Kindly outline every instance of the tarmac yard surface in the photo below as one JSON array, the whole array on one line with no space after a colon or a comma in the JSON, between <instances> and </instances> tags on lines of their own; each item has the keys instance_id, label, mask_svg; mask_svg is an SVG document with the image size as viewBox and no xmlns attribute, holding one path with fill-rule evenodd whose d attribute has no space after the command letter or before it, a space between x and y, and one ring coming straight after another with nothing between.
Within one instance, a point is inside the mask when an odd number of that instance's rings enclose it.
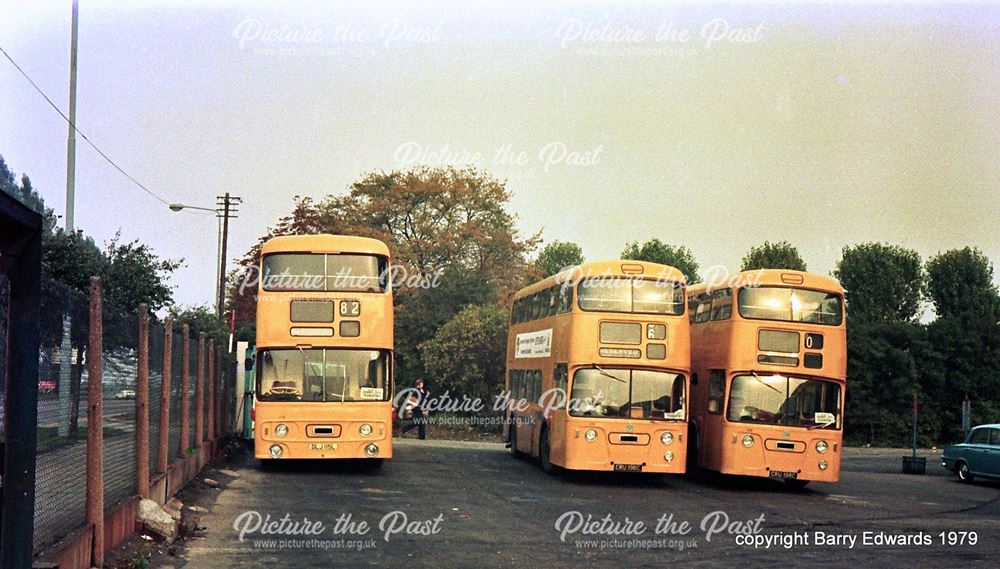
<instances>
[{"instance_id":1,"label":"tarmac yard surface","mask_svg":"<svg viewBox=\"0 0 1000 569\"><path fill-rule=\"evenodd\" d=\"M603 567L613 569L629 567L999 567L1000 560L1000 483L961 484L940 466L939 455L928 455L926 476L900 475L901 451L847 448L839 484L813 484L798 493L768 480L725 478L695 481L675 475L661 478L597 473L545 475L534 461L514 459L501 444L396 439L395 458L374 474L352 463L290 463L274 470L264 470L249 456L231 467L239 475L226 481L200 522L205 529L178 551L178 557L158 560L154 566L220 569L226 567Z\"/></svg>"}]
</instances>

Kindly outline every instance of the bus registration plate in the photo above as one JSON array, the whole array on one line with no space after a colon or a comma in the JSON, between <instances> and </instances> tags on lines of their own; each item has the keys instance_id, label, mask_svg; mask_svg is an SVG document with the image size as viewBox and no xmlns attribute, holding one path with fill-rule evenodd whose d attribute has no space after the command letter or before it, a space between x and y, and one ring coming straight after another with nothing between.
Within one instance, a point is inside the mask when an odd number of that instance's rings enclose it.
<instances>
[{"instance_id":1,"label":"bus registration plate","mask_svg":"<svg viewBox=\"0 0 1000 569\"><path fill-rule=\"evenodd\" d=\"M337 450L338 446L336 443L310 443L309 448L311 450Z\"/></svg>"},{"instance_id":2,"label":"bus registration plate","mask_svg":"<svg viewBox=\"0 0 1000 569\"><path fill-rule=\"evenodd\" d=\"M785 479L797 479L797 472L793 472L777 471L772 470L769 474L770 478Z\"/></svg>"},{"instance_id":3,"label":"bus registration plate","mask_svg":"<svg viewBox=\"0 0 1000 569\"><path fill-rule=\"evenodd\" d=\"M614 464L613 470L617 472L642 472L643 466L642 464Z\"/></svg>"}]
</instances>

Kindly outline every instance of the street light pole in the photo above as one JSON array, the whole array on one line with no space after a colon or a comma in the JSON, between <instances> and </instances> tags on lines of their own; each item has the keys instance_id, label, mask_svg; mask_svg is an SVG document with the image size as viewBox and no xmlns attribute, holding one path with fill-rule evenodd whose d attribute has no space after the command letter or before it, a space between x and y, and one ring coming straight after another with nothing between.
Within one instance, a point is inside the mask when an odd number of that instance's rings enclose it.
<instances>
[{"instance_id":1,"label":"street light pole","mask_svg":"<svg viewBox=\"0 0 1000 569\"><path fill-rule=\"evenodd\" d=\"M66 233L72 235L75 230L74 222L76 137L75 136L76 108L77 58L78 32L78 1L74 0L72 6L71 41L69 104L67 155L66 209L65 224Z\"/></svg>"}]
</instances>

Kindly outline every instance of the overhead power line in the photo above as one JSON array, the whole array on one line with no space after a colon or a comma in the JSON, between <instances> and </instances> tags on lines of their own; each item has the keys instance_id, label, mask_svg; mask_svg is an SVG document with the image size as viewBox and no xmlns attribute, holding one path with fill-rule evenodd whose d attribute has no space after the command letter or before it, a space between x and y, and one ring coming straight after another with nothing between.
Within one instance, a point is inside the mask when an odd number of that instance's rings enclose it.
<instances>
[{"instance_id":1,"label":"overhead power line","mask_svg":"<svg viewBox=\"0 0 1000 569\"><path fill-rule=\"evenodd\" d=\"M69 119L63 112L21 67L14 60L1 45L0 50L7 59L45 100L72 128L85 141L106 161L114 168L139 188L150 196L162 203L169 206L170 202L151 190L127 172L113 160L81 131Z\"/></svg>"}]
</instances>

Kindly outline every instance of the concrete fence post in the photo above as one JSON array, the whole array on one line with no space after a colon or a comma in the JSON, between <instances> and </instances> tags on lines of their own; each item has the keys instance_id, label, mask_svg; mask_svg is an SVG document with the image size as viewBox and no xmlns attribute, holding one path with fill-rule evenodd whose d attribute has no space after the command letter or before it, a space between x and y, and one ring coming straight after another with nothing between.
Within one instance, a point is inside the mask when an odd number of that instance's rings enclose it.
<instances>
[{"instance_id":1,"label":"concrete fence post","mask_svg":"<svg viewBox=\"0 0 1000 569\"><path fill-rule=\"evenodd\" d=\"M160 400L160 427L157 445L157 458L156 469L158 473L166 473L168 463L170 420L170 401L173 347L173 324L172 317L167 316L164 322L164 333L162 377Z\"/></svg>"},{"instance_id":2,"label":"concrete fence post","mask_svg":"<svg viewBox=\"0 0 1000 569\"><path fill-rule=\"evenodd\" d=\"M211 339L208 344L207 363L208 367L207 378L208 387L207 388L207 438L210 442L215 440L215 416L216 390L217 384L215 372L216 372L216 355L215 340Z\"/></svg>"},{"instance_id":3,"label":"concrete fence post","mask_svg":"<svg viewBox=\"0 0 1000 569\"><path fill-rule=\"evenodd\" d=\"M188 323L183 325L182 358L181 400L180 449L180 454L181 458L185 458L189 447L190 429L190 400L189 396L190 386L190 331Z\"/></svg>"},{"instance_id":4,"label":"concrete fence post","mask_svg":"<svg viewBox=\"0 0 1000 569\"><path fill-rule=\"evenodd\" d=\"M138 354L138 364L135 405L136 409L136 486L138 495L143 498L148 498L150 481L149 466L150 451L149 446L149 314L148 305L144 303L139 305Z\"/></svg>"},{"instance_id":5,"label":"concrete fence post","mask_svg":"<svg viewBox=\"0 0 1000 569\"><path fill-rule=\"evenodd\" d=\"M103 336L101 279L97 277L90 277L89 336L87 350L88 384L86 488L86 521L93 529L92 556L92 564L97 567L103 566L104 554L104 488L103 465L103 362Z\"/></svg>"},{"instance_id":6,"label":"concrete fence post","mask_svg":"<svg viewBox=\"0 0 1000 569\"><path fill-rule=\"evenodd\" d=\"M205 367L206 334L202 331L199 335L199 340L197 370L197 379L195 399L195 447L200 448L203 446L205 431L204 426L204 418L205 410L204 406L205 376Z\"/></svg>"}]
</instances>

